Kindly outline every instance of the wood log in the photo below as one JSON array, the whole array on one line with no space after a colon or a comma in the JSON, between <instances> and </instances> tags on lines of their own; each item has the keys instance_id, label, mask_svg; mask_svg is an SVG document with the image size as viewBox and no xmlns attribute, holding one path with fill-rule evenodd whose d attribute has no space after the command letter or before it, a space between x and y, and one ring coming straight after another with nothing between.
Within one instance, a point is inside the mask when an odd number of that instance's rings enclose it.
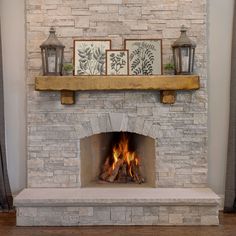
<instances>
[{"instance_id":1,"label":"wood log","mask_svg":"<svg viewBox=\"0 0 236 236\"><path fill-rule=\"evenodd\" d=\"M115 168L113 169L111 174L106 180L109 182L114 182L118 174L119 170L122 166L124 162L122 159L119 159L115 164Z\"/></svg>"},{"instance_id":2,"label":"wood log","mask_svg":"<svg viewBox=\"0 0 236 236\"><path fill-rule=\"evenodd\" d=\"M143 178L141 173L140 166L136 165L135 161L131 161L129 168L131 169L128 169L128 164L123 160L125 159L117 159L119 160L115 163L114 170L110 164L110 157L109 157L107 158L106 158L105 162L102 168L102 171L99 177L100 180L108 182L112 182L124 183L135 182L140 184L144 182L144 178Z\"/></svg>"},{"instance_id":3,"label":"wood log","mask_svg":"<svg viewBox=\"0 0 236 236\"><path fill-rule=\"evenodd\" d=\"M106 172L107 171L111 168L110 163L110 159L111 158L107 157L104 164L103 163L102 172Z\"/></svg>"},{"instance_id":4,"label":"wood log","mask_svg":"<svg viewBox=\"0 0 236 236\"><path fill-rule=\"evenodd\" d=\"M122 183L126 183L128 182L127 177L128 176L127 173L127 165L125 162L119 170L117 178L117 182Z\"/></svg>"},{"instance_id":5,"label":"wood log","mask_svg":"<svg viewBox=\"0 0 236 236\"><path fill-rule=\"evenodd\" d=\"M106 180L109 176L110 174L110 170L112 167L111 168L109 161L110 163L110 159L108 156L105 161L105 162L102 167L102 171L99 177L100 179L106 181Z\"/></svg>"},{"instance_id":6,"label":"wood log","mask_svg":"<svg viewBox=\"0 0 236 236\"><path fill-rule=\"evenodd\" d=\"M104 173L100 174L99 178L104 181L106 181L109 176L110 176L109 171L105 171L107 172L102 172Z\"/></svg>"},{"instance_id":7,"label":"wood log","mask_svg":"<svg viewBox=\"0 0 236 236\"><path fill-rule=\"evenodd\" d=\"M131 169L133 176L133 178L135 182L140 184L144 182L144 178L142 177L139 165L136 165L134 161L132 161L131 164Z\"/></svg>"}]
</instances>

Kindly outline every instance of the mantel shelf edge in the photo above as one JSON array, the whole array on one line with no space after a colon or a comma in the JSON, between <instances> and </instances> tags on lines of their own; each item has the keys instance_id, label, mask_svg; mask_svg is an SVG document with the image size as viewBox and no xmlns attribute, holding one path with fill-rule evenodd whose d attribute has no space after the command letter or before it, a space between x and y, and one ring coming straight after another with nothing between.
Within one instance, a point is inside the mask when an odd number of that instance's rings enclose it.
<instances>
[{"instance_id":1,"label":"mantel shelf edge","mask_svg":"<svg viewBox=\"0 0 236 236\"><path fill-rule=\"evenodd\" d=\"M171 104L175 102L175 90L196 90L200 88L200 80L198 75L163 75L141 76L95 76L89 75L91 76L37 76L35 79L35 91L61 91L61 102L65 105L74 104L74 95L75 91L81 91L104 90L161 90L161 103Z\"/></svg>"}]
</instances>

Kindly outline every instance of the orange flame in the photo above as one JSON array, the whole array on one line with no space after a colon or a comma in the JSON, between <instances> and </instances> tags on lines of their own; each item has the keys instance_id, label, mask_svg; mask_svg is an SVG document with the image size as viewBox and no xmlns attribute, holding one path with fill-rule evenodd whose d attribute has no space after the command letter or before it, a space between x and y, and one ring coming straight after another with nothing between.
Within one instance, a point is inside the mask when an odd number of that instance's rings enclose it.
<instances>
[{"instance_id":1,"label":"orange flame","mask_svg":"<svg viewBox=\"0 0 236 236\"><path fill-rule=\"evenodd\" d=\"M126 164L127 164L129 173L132 178L133 175L131 169L131 162L133 162L136 164L134 165L139 165L139 159L135 152L130 152L129 150L128 139L126 135L122 133L122 137L119 143L113 147L113 152L112 156L113 158L112 169L114 170L115 167L118 160L123 160L125 165Z\"/></svg>"},{"instance_id":2,"label":"orange flame","mask_svg":"<svg viewBox=\"0 0 236 236\"><path fill-rule=\"evenodd\" d=\"M145 182L144 178L142 176L140 165L140 159L138 155L133 151L130 151L129 144L129 140L126 135L123 132L120 141L112 147L112 154L106 158L99 177L101 181L114 182L124 183L135 182L140 184Z\"/></svg>"}]
</instances>

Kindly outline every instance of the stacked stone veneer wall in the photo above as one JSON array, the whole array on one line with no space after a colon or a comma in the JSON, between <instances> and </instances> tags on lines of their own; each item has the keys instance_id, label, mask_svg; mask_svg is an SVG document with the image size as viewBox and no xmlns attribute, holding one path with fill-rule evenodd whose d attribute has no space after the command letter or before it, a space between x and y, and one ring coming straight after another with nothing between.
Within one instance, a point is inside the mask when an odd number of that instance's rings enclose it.
<instances>
[{"instance_id":1,"label":"stacked stone veneer wall","mask_svg":"<svg viewBox=\"0 0 236 236\"><path fill-rule=\"evenodd\" d=\"M214 206L164 206L154 207L150 206L138 207L130 207L125 206L121 207L106 207L97 206L93 207L21 207L17 213L17 226L74 226L85 225L217 225L219 224L217 215L219 210Z\"/></svg>"},{"instance_id":2,"label":"stacked stone veneer wall","mask_svg":"<svg viewBox=\"0 0 236 236\"><path fill-rule=\"evenodd\" d=\"M80 187L80 138L94 134L104 132L124 130L150 136L156 139L156 170L157 186L164 187L205 187L207 182L207 94L206 83L207 79L206 0L66 0L26 0L27 58L27 80L28 90L27 94L28 116L28 187ZM66 47L65 60L72 61L73 43L74 38L88 39L95 38L112 39L112 48L123 48L123 42L125 38L161 38L163 46L163 63L167 63L171 52L171 44L179 35L179 30L182 24L189 26L189 35L197 43L196 56L196 71L201 77L201 89L193 92L178 92L177 101L174 105L162 105L159 100L159 92L130 91L110 92L80 92L76 94L76 104L71 106L64 106L60 104L60 94L56 92L34 92L34 77L41 73L41 58L39 46L47 37L50 26L55 26L59 38Z\"/></svg>"}]
</instances>

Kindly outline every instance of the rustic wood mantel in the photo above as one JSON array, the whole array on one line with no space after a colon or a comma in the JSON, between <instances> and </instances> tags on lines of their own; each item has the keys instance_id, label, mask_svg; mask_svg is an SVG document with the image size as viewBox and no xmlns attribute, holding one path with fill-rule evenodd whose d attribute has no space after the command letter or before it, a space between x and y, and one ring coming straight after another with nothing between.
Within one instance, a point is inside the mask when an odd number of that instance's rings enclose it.
<instances>
[{"instance_id":1,"label":"rustic wood mantel","mask_svg":"<svg viewBox=\"0 0 236 236\"><path fill-rule=\"evenodd\" d=\"M161 90L161 102L167 104L171 104L175 102L175 90L196 90L200 88L199 75L153 75L151 76L39 76L35 78L35 90L40 91L61 91L61 103L65 105L69 105L75 103L74 95L75 91L81 91L104 90Z\"/></svg>"}]
</instances>

